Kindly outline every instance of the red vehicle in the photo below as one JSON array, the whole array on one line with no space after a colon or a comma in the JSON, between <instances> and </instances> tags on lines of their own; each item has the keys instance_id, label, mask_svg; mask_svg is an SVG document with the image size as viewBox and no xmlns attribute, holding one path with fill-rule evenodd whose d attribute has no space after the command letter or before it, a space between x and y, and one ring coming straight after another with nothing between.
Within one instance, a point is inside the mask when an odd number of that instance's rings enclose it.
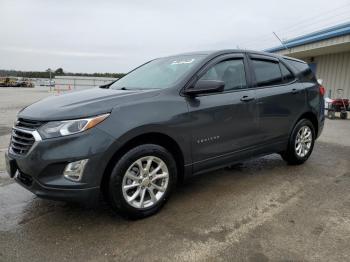
<instances>
[{"instance_id":1,"label":"red vehicle","mask_svg":"<svg viewBox=\"0 0 350 262\"><path fill-rule=\"evenodd\" d=\"M326 106L327 114L328 118L333 119L335 118L335 112L340 112L340 118L343 119L347 119L348 114L347 111L350 111L350 103L349 99L339 98L335 98L337 99L326 99ZM342 94L343 89L338 89L338 94Z\"/></svg>"}]
</instances>

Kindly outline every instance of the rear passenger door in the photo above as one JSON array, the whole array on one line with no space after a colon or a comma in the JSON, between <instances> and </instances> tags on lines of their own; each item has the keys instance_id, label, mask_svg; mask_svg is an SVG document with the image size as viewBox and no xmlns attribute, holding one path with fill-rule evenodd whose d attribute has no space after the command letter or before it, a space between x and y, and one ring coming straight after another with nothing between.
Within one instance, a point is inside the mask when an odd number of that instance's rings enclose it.
<instances>
[{"instance_id":1,"label":"rear passenger door","mask_svg":"<svg viewBox=\"0 0 350 262\"><path fill-rule=\"evenodd\" d=\"M305 106L305 92L302 86L296 79L290 70L284 63L280 62L277 58L268 56L251 54L249 61L255 85L258 111L259 139L262 144L269 144L281 142L285 142L289 135L290 130L295 120L299 117Z\"/></svg>"}]
</instances>

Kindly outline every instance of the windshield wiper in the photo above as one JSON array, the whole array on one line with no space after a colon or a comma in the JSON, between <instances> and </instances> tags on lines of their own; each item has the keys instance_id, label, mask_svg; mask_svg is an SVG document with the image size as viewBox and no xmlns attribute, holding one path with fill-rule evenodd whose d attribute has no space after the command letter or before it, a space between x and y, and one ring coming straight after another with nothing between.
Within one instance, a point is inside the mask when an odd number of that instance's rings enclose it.
<instances>
[{"instance_id":1,"label":"windshield wiper","mask_svg":"<svg viewBox=\"0 0 350 262\"><path fill-rule=\"evenodd\" d=\"M160 88L136 88L132 87L132 88L121 87L121 88L118 89L121 90L133 90L131 91L136 90L156 90Z\"/></svg>"}]
</instances>

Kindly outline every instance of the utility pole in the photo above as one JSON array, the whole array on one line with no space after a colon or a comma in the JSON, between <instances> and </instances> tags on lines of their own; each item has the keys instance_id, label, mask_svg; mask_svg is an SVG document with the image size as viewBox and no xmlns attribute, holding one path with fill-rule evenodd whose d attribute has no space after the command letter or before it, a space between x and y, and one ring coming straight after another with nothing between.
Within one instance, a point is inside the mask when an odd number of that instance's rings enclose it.
<instances>
[{"instance_id":1,"label":"utility pole","mask_svg":"<svg viewBox=\"0 0 350 262\"><path fill-rule=\"evenodd\" d=\"M52 91L51 88L51 84L52 74L51 76L52 71L50 67L48 70L49 71L49 75L50 81L49 79L50 92Z\"/></svg>"}]
</instances>

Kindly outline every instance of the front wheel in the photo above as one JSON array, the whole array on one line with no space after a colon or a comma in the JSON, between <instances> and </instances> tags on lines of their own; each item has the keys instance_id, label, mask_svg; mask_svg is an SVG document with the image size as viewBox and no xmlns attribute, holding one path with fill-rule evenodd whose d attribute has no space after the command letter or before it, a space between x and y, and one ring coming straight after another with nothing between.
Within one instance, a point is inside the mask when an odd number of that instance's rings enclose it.
<instances>
[{"instance_id":1,"label":"front wheel","mask_svg":"<svg viewBox=\"0 0 350 262\"><path fill-rule=\"evenodd\" d=\"M334 119L335 117L335 111L331 110L328 110L327 115L328 118L330 119Z\"/></svg>"},{"instance_id":2,"label":"front wheel","mask_svg":"<svg viewBox=\"0 0 350 262\"><path fill-rule=\"evenodd\" d=\"M130 218L142 218L154 214L162 207L169 197L173 187L176 183L177 173L175 160L169 151L159 145L149 144L145 144L136 147L127 152L116 164L111 174L109 185L109 199L112 206L118 213Z\"/></svg>"},{"instance_id":3,"label":"front wheel","mask_svg":"<svg viewBox=\"0 0 350 262\"><path fill-rule=\"evenodd\" d=\"M282 158L289 164L296 165L302 164L308 159L312 152L314 146L315 138L315 130L313 125L310 121L306 119L302 119L297 123L292 132L289 141L288 145L287 150L281 153Z\"/></svg>"}]
</instances>

